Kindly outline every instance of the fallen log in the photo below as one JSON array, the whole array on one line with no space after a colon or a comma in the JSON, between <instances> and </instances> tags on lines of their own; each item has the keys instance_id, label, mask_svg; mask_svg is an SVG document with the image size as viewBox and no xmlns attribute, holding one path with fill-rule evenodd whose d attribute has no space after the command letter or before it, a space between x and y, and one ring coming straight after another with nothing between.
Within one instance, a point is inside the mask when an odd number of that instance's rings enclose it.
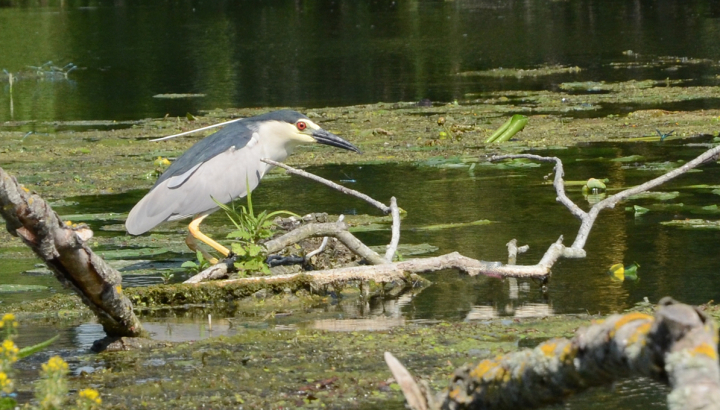
<instances>
[{"instance_id":1,"label":"fallen log","mask_svg":"<svg viewBox=\"0 0 720 410\"><path fill-rule=\"evenodd\" d=\"M494 409L534 408L561 401L568 396L594 386L606 385L623 378L632 377L649 377L672 387L668 397L668 407L673 410L708 409L720 409L720 369L717 351L717 329L712 319L699 310L666 297L661 300L654 316L636 312L611 316L580 329L572 339L551 339L534 348L483 361L476 365L466 365L457 369L447 389L435 396L427 387L416 383L402 364L389 353L385 354L386 361L412 409Z\"/></svg>"},{"instance_id":2,"label":"fallen log","mask_svg":"<svg viewBox=\"0 0 720 410\"><path fill-rule=\"evenodd\" d=\"M61 283L75 291L86 305L94 312L108 336L138 336L143 333L141 323L134 314L132 304L123 293L121 275L88 247L85 242L91 235L91 231L85 227L74 228L63 223L58 216L40 196L28 190L18 183L16 179L0 168L0 213L6 222L6 226L9 233L21 239L47 266Z\"/></svg>"}]
</instances>

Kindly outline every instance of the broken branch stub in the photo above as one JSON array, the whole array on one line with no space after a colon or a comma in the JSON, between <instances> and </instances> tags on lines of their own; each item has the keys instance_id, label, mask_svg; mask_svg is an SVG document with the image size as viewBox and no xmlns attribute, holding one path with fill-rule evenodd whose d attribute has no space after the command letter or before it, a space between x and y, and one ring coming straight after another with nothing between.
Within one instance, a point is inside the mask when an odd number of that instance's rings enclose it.
<instances>
[{"instance_id":1,"label":"broken branch stub","mask_svg":"<svg viewBox=\"0 0 720 410\"><path fill-rule=\"evenodd\" d=\"M9 233L20 238L52 270L59 281L76 292L84 303L94 312L108 336L138 336L142 334L142 326L133 311L132 303L123 294L121 285L122 279L121 275L88 247L80 234L70 227L65 225L47 203L37 193L32 193L20 185L16 179L0 168L0 213L6 221L6 226Z\"/></svg>"}]
</instances>

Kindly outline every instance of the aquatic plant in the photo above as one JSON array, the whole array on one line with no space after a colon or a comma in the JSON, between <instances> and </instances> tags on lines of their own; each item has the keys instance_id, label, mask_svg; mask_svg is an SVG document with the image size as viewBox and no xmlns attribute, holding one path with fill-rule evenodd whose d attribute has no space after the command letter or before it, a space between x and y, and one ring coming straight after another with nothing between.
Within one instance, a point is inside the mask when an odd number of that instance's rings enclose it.
<instances>
[{"instance_id":1,"label":"aquatic plant","mask_svg":"<svg viewBox=\"0 0 720 410\"><path fill-rule=\"evenodd\" d=\"M201 250L196 251L197 262L191 261L187 261L182 264L181 267L190 269L190 271L194 273L198 273L202 271L210 266L210 261L204 257L204 256ZM167 284L170 278L167 278L167 282L164 273L163 275L163 281Z\"/></svg>"},{"instance_id":2,"label":"aquatic plant","mask_svg":"<svg viewBox=\"0 0 720 410\"><path fill-rule=\"evenodd\" d=\"M18 404L12 396L15 386L12 376L12 366L19 359L30 355L39 351L56 340L57 336L38 344L21 349L17 347L13 340L17 335L18 322L13 313L7 313L0 320L0 333L4 333L4 339L0 346L0 410L9 410L17 408ZM67 363L60 356L52 356L47 363L42 364L41 379L35 390L35 396L38 402L36 406L26 406L25 408L31 409L54 410L67 408L66 404L68 390L66 377L69 370ZM80 410L98 410L102 402L98 392L93 389L85 389L79 392L79 396L76 402L76 408Z\"/></svg>"},{"instance_id":3,"label":"aquatic plant","mask_svg":"<svg viewBox=\"0 0 720 410\"><path fill-rule=\"evenodd\" d=\"M38 400L40 409L49 410L62 409L68 391L66 378L69 368L66 362L60 356L52 356L47 363L42 364L41 379L36 389L36 399Z\"/></svg>"},{"instance_id":4,"label":"aquatic plant","mask_svg":"<svg viewBox=\"0 0 720 410\"><path fill-rule=\"evenodd\" d=\"M485 143L499 143L508 141L518 132L522 131L528 120L527 116L516 114L509 119L490 136L486 139Z\"/></svg>"},{"instance_id":5,"label":"aquatic plant","mask_svg":"<svg viewBox=\"0 0 720 410\"><path fill-rule=\"evenodd\" d=\"M292 216L300 218L300 216L288 211L282 210L270 212L263 211L256 215L253 208L251 192L247 193L247 207L241 206L237 210L233 203L229 206L216 201L219 207L225 211L236 230L228 234L227 238L235 239L230 248L236 257L235 266L241 273L254 272L269 274L269 268L266 262L267 252L262 242L272 237L275 232L273 219L278 216Z\"/></svg>"}]
</instances>

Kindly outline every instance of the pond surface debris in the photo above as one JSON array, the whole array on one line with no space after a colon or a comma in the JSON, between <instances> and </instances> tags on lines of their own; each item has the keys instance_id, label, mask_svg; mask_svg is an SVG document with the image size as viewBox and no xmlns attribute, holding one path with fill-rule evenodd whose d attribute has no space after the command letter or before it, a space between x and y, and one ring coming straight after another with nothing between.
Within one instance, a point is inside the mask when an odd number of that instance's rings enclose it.
<instances>
[{"instance_id":1,"label":"pond surface debris","mask_svg":"<svg viewBox=\"0 0 720 410\"><path fill-rule=\"evenodd\" d=\"M71 366L85 369L72 382L74 387L99 386L104 402L117 409L154 408L158 409L211 408L373 408L403 408L403 400L382 359L383 351L391 351L416 374L422 374L436 391L447 386L448 375L461 364L533 346L548 338L569 335L591 316L556 316L528 319L496 319L466 323L407 321L382 331L357 331L336 332L273 324L276 316L293 309L299 316L319 305L334 303L334 298L306 293L259 298L256 289L234 313L255 311L257 327L244 324L238 334L185 343L166 343L138 350L79 356L69 349L63 353L72 356ZM514 91L471 94L461 103L440 104L392 103L300 110L320 125L359 146L365 155L359 156L313 146L300 148L287 162L295 166L350 163L363 164L434 161L438 158L475 160L497 153L512 153L533 149L570 146L600 141L670 140L717 134L720 109L695 109L720 94L720 86L686 86L680 81L631 81L616 83L596 82L560 84L559 91ZM193 122L185 118L148 119L129 123L63 122L7 122L0 125L0 164L29 189L59 203L72 196L116 194L150 188L159 174L157 158L174 159L207 133L155 143L146 141L239 117L253 116L276 108L213 110L194 116ZM89 315L74 296L63 294L31 303L0 305L2 312L17 311L23 319L39 326L70 327L88 321ZM528 125L508 143L493 145L483 142L514 113L528 116ZM147 317L164 304L153 288L127 290ZM0 253L4 258L33 259L32 253L3 230L0 234ZM137 240L162 245L163 252L179 250L166 242L171 230ZM92 248L127 243L127 238L102 235L93 239ZM109 218L121 224L125 216L110 214ZM505 71L486 75L514 75Z\"/></svg>"}]
</instances>

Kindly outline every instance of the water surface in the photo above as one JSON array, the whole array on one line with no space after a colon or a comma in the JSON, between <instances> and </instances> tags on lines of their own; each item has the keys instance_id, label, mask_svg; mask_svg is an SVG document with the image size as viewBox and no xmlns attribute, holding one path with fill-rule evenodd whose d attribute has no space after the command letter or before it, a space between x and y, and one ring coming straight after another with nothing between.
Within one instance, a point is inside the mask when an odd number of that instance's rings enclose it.
<instances>
[{"instance_id":1,"label":"water surface","mask_svg":"<svg viewBox=\"0 0 720 410\"><path fill-rule=\"evenodd\" d=\"M316 107L428 99L441 102L465 99L466 93L506 90L554 89L563 81L624 81L632 79L690 79L692 84L717 84L720 24L718 4L711 1L540 0L520 1L349 1L312 1L214 2L190 1L147 3L136 1L49 1L40 6L10 0L0 4L0 68L21 76L14 86L12 112L7 77L0 73L0 121L131 120L223 108L275 106ZM460 77L456 73L497 68L530 68L549 63L583 67L582 73L568 75L518 78ZM698 63L674 62L618 69L610 63L644 63L665 56L698 59ZM38 71L48 71L51 65L62 67L71 63L79 68L66 75L39 76L34 68L49 63ZM152 96L169 93L200 94L204 97L161 100ZM702 107L718 106L711 100Z\"/></svg>"}]
</instances>

